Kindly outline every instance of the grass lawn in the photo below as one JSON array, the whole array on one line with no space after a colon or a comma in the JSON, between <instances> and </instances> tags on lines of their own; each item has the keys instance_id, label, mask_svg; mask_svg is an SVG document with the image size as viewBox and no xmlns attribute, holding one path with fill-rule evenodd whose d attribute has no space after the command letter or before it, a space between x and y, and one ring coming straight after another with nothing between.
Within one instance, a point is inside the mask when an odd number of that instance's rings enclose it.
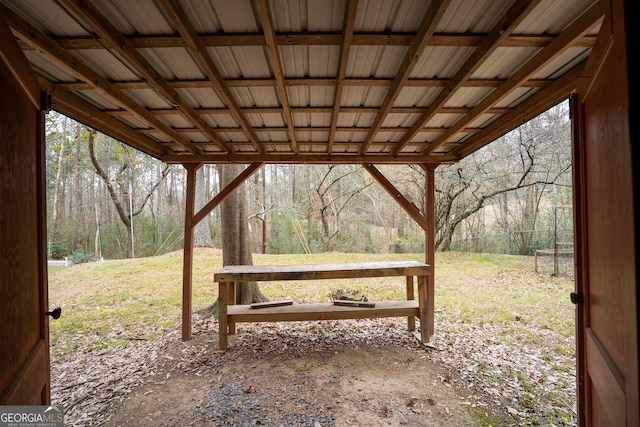
<instances>
[{"instance_id":1,"label":"grass lawn","mask_svg":"<svg viewBox=\"0 0 640 427\"><path fill-rule=\"evenodd\" d=\"M179 324L181 314L182 252L176 252L156 257L88 263L51 271L49 279L50 307L61 306L64 314L59 320L51 322L51 338L53 354L57 357L82 347L87 350L123 344L132 339L151 338ZM573 289L573 279L544 276L533 272L531 258L513 256L448 253L437 253L435 269L437 318L480 324L500 324L512 329L519 339L536 340L535 334L530 334L520 325L532 325L557 332L566 338L574 335L574 307L568 303L568 295ZM399 300L405 297L404 278L373 278L347 280L283 282L264 282L260 284L262 292L271 299L290 298L299 303L329 301L330 292L338 288L360 289L371 300ZM424 261L422 254L361 254L323 253L310 255L254 255L254 264L261 265L409 260ZM207 306L217 298L217 286L213 281L213 273L222 267L222 254L217 250L196 249L194 258L193 297L194 311ZM114 341L104 340L106 336L113 337Z\"/></svg>"}]
</instances>

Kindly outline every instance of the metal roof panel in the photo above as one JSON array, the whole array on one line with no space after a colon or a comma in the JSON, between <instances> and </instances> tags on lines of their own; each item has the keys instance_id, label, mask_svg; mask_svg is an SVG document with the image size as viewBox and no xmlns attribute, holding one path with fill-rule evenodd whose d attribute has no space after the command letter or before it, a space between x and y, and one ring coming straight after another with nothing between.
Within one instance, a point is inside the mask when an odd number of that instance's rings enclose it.
<instances>
[{"instance_id":1,"label":"metal roof panel","mask_svg":"<svg viewBox=\"0 0 640 427\"><path fill-rule=\"evenodd\" d=\"M4 3L19 14L25 17L40 30L46 33L61 36L85 36L89 34L85 28L68 14L67 11L54 0L3 0Z\"/></svg>"},{"instance_id":2,"label":"metal roof panel","mask_svg":"<svg viewBox=\"0 0 640 427\"><path fill-rule=\"evenodd\" d=\"M437 28L437 32L450 33L484 33L489 32L500 18L504 15L514 2L514 0L503 1L489 0L452 0Z\"/></svg>"},{"instance_id":3,"label":"metal roof panel","mask_svg":"<svg viewBox=\"0 0 640 427\"><path fill-rule=\"evenodd\" d=\"M475 49L474 47L461 47L431 46L426 48L418 60L415 67L412 71L410 77L413 78L450 78L458 71Z\"/></svg>"},{"instance_id":4,"label":"metal roof panel","mask_svg":"<svg viewBox=\"0 0 640 427\"><path fill-rule=\"evenodd\" d=\"M404 46L352 46L349 52L349 58L346 73L347 77L358 78L365 78L369 77L384 78L389 78L394 77L408 49Z\"/></svg>"},{"instance_id":5,"label":"metal roof panel","mask_svg":"<svg viewBox=\"0 0 640 427\"><path fill-rule=\"evenodd\" d=\"M145 58L155 69L159 71L166 80L185 79L203 79L205 76L201 69L191 55L188 49L184 48L167 48L157 49L138 49Z\"/></svg>"},{"instance_id":6,"label":"metal roof panel","mask_svg":"<svg viewBox=\"0 0 640 427\"><path fill-rule=\"evenodd\" d=\"M224 104L219 97L216 91L212 88L192 88L184 89L180 88L176 90L181 96L187 100L192 107L197 108L220 108L224 107Z\"/></svg>"},{"instance_id":7,"label":"metal roof panel","mask_svg":"<svg viewBox=\"0 0 640 427\"><path fill-rule=\"evenodd\" d=\"M590 6L596 3L596 0L543 0L527 17L526 16L514 31L514 34L558 34L563 30Z\"/></svg>"},{"instance_id":8,"label":"metal roof panel","mask_svg":"<svg viewBox=\"0 0 640 427\"><path fill-rule=\"evenodd\" d=\"M73 82L77 80L76 74L71 72L65 67L60 66L58 63L50 59L50 57L43 54L38 51L33 50L24 52L26 57L37 74L42 76L51 81Z\"/></svg>"},{"instance_id":9,"label":"metal roof panel","mask_svg":"<svg viewBox=\"0 0 640 427\"><path fill-rule=\"evenodd\" d=\"M229 89L240 107L279 107L278 97L274 87L235 87Z\"/></svg>"},{"instance_id":10,"label":"metal roof panel","mask_svg":"<svg viewBox=\"0 0 640 427\"><path fill-rule=\"evenodd\" d=\"M208 47L207 51L212 59L217 70L224 79L251 78L269 78L273 75L263 46L235 46L233 47Z\"/></svg>"},{"instance_id":11,"label":"metal roof panel","mask_svg":"<svg viewBox=\"0 0 640 427\"><path fill-rule=\"evenodd\" d=\"M468 153L514 125L500 120L517 106L532 113L573 91L580 75L574 66L586 62L594 36L569 41L557 36L596 0L540 1L519 24L515 34L533 36L504 38L474 71L453 83L446 81L456 75L486 34L514 4L514 0L452 0L445 3L433 38L423 40L417 61L407 56L432 2L417 0L360 0L356 5L353 37L347 58L344 83L339 72L348 1L340 0L268 0L270 16L261 16L253 0L178 0L171 5L183 8L187 26L194 28L213 64L213 75L206 76L207 63L198 63L199 55L194 55L161 1L95 0L101 17L88 16L84 23L55 0L0 0L15 10L20 19L9 13L8 19L29 61L54 97L53 104L65 111L74 111L76 118L109 133L104 125L112 115L134 130L129 143L148 151L148 140L137 141L135 134L149 135L154 141L165 141L153 153L170 151L162 160L183 162L199 152L171 142L173 133L161 125L138 132L139 126L149 126L148 113L182 132L186 139L197 141L204 157L222 151L210 138L229 142L231 150L224 159L233 161L235 151L256 153L256 142L270 152L293 153L296 142L300 151L360 153L366 162L367 154L400 153L424 161L426 153L437 162L438 153ZM68 61L71 54L114 85L98 91L91 75L79 76L59 65ZM148 110L141 114L131 111L123 115L122 106L112 100L121 92ZM596 35L600 17L590 15L584 30ZM120 32L114 40L100 40L100 35L112 26ZM292 161L295 157L256 154L256 159ZM271 19L275 40L261 30L264 19ZM202 121L219 130L219 136L201 132ZM546 45L552 60L538 60L536 53ZM490 124L490 135L478 137L477 128ZM448 92L440 105L432 105L443 90ZM88 113L87 103L104 111ZM338 86L342 90L338 106L335 99ZM292 130L300 141L288 141ZM271 61L275 50L280 67ZM443 114L443 107L458 109ZM333 146L329 148L329 135L333 135ZM483 112L473 108L483 104ZM413 129L417 124L429 129Z\"/></svg>"},{"instance_id":12,"label":"metal roof panel","mask_svg":"<svg viewBox=\"0 0 640 427\"><path fill-rule=\"evenodd\" d=\"M153 109L162 109L173 108L173 105L168 102L165 98L161 96L154 90L149 88L150 89L127 89L122 91L141 105L146 108Z\"/></svg>"},{"instance_id":13,"label":"metal roof panel","mask_svg":"<svg viewBox=\"0 0 640 427\"><path fill-rule=\"evenodd\" d=\"M428 7L431 1L413 0L364 0L359 3L358 11L355 22L355 31L365 32L384 31L394 31L399 32L406 31L411 32L417 29L425 15Z\"/></svg>"},{"instance_id":14,"label":"metal roof panel","mask_svg":"<svg viewBox=\"0 0 640 427\"><path fill-rule=\"evenodd\" d=\"M121 61L119 57L113 54L113 52L106 50L73 50L71 53L77 57L101 76L112 81L127 81L138 80L139 76L134 71Z\"/></svg>"},{"instance_id":15,"label":"metal roof panel","mask_svg":"<svg viewBox=\"0 0 640 427\"><path fill-rule=\"evenodd\" d=\"M472 78L479 79L505 79L509 77L527 61L533 57L540 49L527 47L520 48L510 47L498 47L486 61L473 73Z\"/></svg>"},{"instance_id":16,"label":"metal roof panel","mask_svg":"<svg viewBox=\"0 0 640 427\"><path fill-rule=\"evenodd\" d=\"M348 107L357 107L361 106L366 107L378 107L381 105L388 90L386 87L376 87L354 86L352 87L347 87L343 90L342 105Z\"/></svg>"}]
</instances>

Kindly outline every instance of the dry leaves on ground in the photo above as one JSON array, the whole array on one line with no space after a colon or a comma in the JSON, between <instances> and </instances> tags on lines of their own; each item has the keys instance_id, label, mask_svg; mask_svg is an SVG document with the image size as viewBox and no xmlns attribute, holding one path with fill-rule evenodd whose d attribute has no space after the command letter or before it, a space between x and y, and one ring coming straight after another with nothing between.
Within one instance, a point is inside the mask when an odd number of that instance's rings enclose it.
<instances>
[{"instance_id":1,"label":"dry leaves on ground","mask_svg":"<svg viewBox=\"0 0 640 427\"><path fill-rule=\"evenodd\" d=\"M448 371L439 380L444 383L466 388L469 392L459 404L480 408L512 425L544 424L549 425L571 425L576 422L572 417L575 400L575 379L573 371L560 368L571 364L565 356L514 340L507 340L502 326L486 325L481 326L443 320L437 321L435 338L428 347L421 346L414 336L406 331L406 319L366 319L368 320L250 324L240 324L232 348L249 350L259 358L278 358L313 352L328 352L345 345L401 346L415 352L415 357L427 357ZM108 420L130 391L144 384L160 384L176 372L204 375L215 371L226 359L239 357L240 351L217 352L217 322L214 318L194 321L194 340L183 343L178 330L170 331L158 339L146 341L133 340L127 346L86 353L80 352L63 360L52 360L52 403L64 405L66 426L98 425ZM406 406L418 410L437 402L408 402ZM554 332L540 329L535 333L550 334Z\"/></svg>"}]
</instances>

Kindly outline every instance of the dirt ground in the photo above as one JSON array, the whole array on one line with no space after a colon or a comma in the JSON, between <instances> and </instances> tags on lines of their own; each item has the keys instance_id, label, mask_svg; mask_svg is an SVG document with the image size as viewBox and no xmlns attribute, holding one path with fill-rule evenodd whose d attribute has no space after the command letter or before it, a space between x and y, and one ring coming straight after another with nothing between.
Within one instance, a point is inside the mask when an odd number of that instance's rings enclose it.
<instances>
[{"instance_id":1,"label":"dirt ground","mask_svg":"<svg viewBox=\"0 0 640 427\"><path fill-rule=\"evenodd\" d=\"M475 404L467 400L464 388L454 383L452 373L435 364L428 357L429 349L418 345L414 337L404 337L398 342L388 342L372 337L357 337L323 345L319 340L317 333L278 337L277 333L265 338L255 328L247 333L240 332L230 340L230 348L225 354L217 351L216 336L202 335L186 343L173 342L158 353L158 361L166 357L175 362L177 353L189 354L189 365L181 365L182 369L161 369L144 385L134 388L121 405L112 409L106 426L249 426L253 425L276 426L399 426L467 426L480 425L473 415Z\"/></svg>"}]
</instances>

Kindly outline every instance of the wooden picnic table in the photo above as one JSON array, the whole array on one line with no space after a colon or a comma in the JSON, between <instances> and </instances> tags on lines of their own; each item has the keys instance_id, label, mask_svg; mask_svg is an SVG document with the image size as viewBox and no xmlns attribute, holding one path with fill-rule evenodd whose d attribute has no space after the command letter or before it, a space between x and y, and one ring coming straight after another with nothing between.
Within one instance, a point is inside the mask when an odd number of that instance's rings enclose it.
<instances>
[{"instance_id":1,"label":"wooden picnic table","mask_svg":"<svg viewBox=\"0 0 640 427\"><path fill-rule=\"evenodd\" d=\"M335 264L317 264L274 266L226 266L214 274L214 281L219 283L219 334L220 350L228 349L228 335L235 334L235 323L244 322L265 322L351 319L407 316L409 331L415 330L415 317L420 318L420 331L422 343L427 343L433 330L433 288L429 289L427 278L431 271L430 265L413 261L398 261L394 262L378 262ZM256 309L249 305L235 305L236 297L236 283L243 282L344 279L382 277L405 276L407 297L406 301L377 301L373 307L363 307L335 305L331 303L297 304L269 307ZM414 276L418 279L418 302L415 301L414 288Z\"/></svg>"}]
</instances>

